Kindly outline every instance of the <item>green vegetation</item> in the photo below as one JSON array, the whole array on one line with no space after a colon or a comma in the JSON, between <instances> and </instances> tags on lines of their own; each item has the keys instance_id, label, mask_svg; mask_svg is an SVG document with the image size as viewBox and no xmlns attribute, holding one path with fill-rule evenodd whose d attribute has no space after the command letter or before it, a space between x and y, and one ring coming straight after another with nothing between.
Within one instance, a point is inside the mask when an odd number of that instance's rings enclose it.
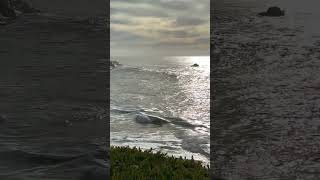
<instances>
[{"instance_id":1,"label":"green vegetation","mask_svg":"<svg viewBox=\"0 0 320 180\"><path fill-rule=\"evenodd\" d=\"M110 171L112 180L142 180L146 179L151 180L205 180L209 179L209 175L208 168L205 167L198 161L187 159L180 158L170 157L166 154L159 152L153 154L152 149L144 151L140 149L136 148L122 147L111 147L110 155L111 161L111 169Z\"/></svg>"}]
</instances>

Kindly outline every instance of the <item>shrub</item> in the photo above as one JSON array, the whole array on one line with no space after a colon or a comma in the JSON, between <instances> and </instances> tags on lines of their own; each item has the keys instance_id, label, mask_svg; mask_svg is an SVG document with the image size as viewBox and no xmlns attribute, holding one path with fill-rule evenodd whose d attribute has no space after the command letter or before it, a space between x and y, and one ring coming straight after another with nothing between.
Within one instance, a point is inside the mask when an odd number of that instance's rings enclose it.
<instances>
[{"instance_id":1,"label":"shrub","mask_svg":"<svg viewBox=\"0 0 320 180\"><path fill-rule=\"evenodd\" d=\"M182 180L180 179L187 180L195 180L209 179L209 175L208 168L203 166L200 161L196 161L192 159L180 158L171 157L164 153L159 152L155 153L152 152L152 149L143 151L139 148L119 147L111 147L110 155L111 165L110 175L112 180L119 180L126 179L139 180L143 179L160 180Z\"/></svg>"}]
</instances>

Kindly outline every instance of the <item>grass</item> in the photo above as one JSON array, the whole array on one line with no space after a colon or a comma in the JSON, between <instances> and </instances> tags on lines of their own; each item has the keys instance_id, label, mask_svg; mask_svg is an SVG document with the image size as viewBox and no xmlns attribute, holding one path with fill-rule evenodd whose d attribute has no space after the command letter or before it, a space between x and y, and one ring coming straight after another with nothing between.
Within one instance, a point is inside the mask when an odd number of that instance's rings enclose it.
<instances>
[{"instance_id":1,"label":"grass","mask_svg":"<svg viewBox=\"0 0 320 180\"><path fill-rule=\"evenodd\" d=\"M192 159L178 158L167 156L167 154L159 152L155 153L152 152L152 149L143 151L143 150L137 148L121 147L111 147L110 155L111 161L111 167L110 174L112 180L142 180L146 179L151 180L205 180L209 179L209 173L208 168L204 167L200 162Z\"/></svg>"}]
</instances>

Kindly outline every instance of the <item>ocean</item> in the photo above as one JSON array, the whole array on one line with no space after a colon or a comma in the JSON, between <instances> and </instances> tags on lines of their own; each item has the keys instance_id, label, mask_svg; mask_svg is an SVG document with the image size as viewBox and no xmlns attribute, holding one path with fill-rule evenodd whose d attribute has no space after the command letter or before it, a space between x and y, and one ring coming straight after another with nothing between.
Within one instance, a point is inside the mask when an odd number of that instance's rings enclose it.
<instances>
[{"instance_id":1,"label":"ocean","mask_svg":"<svg viewBox=\"0 0 320 180\"><path fill-rule=\"evenodd\" d=\"M203 162L209 165L210 147L210 56L176 56L174 57L114 57L121 65L111 70L110 91L110 115L111 113L110 128L111 134L110 141L111 145L118 146L122 146L139 147L143 149L151 149L167 153L170 155L192 158ZM135 121L136 115L141 113L162 118L170 123L160 124L142 124ZM199 65L198 67L190 67L195 63Z\"/></svg>"},{"instance_id":2,"label":"ocean","mask_svg":"<svg viewBox=\"0 0 320 180\"><path fill-rule=\"evenodd\" d=\"M213 24L212 53L212 80L214 84L214 98L212 110L211 138L212 150L216 153L212 153L212 172L226 179L295 179L316 180L320 178L319 164L320 116L319 109L320 101L319 84L320 52L319 23L315 23L319 17L319 12L316 7L320 3L313 0L304 1L292 0L266 0L262 1L246 0L216 0L213 5L213 14L211 19ZM258 13L265 11L272 6L278 6L285 11L285 16L279 17L258 17Z\"/></svg>"},{"instance_id":3,"label":"ocean","mask_svg":"<svg viewBox=\"0 0 320 180\"><path fill-rule=\"evenodd\" d=\"M106 90L108 73L106 56L105 37L105 18L99 16L95 17L74 17L58 15L51 13L21 15L13 23L0 27L0 179L57 179L61 180L80 179L108 179L107 140L108 107L107 100L108 94Z\"/></svg>"}]
</instances>

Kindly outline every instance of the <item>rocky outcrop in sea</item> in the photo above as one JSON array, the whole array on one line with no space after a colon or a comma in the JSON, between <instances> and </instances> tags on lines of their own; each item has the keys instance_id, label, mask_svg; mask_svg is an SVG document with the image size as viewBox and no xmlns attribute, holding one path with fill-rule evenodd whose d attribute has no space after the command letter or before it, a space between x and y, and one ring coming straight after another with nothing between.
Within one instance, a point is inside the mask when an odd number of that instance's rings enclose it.
<instances>
[{"instance_id":1,"label":"rocky outcrop in sea","mask_svg":"<svg viewBox=\"0 0 320 180\"><path fill-rule=\"evenodd\" d=\"M13 20L19 16L19 15L27 13L35 13L40 11L36 9L35 9L29 1L21 0L0 0L0 25L5 25L11 22L15 22Z\"/></svg>"},{"instance_id":2,"label":"rocky outcrop in sea","mask_svg":"<svg viewBox=\"0 0 320 180\"><path fill-rule=\"evenodd\" d=\"M114 68L121 65L118 61L110 61L110 68Z\"/></svg>"},{"instance_id":3,"label":"rocky outcrop in sea","mask_svg":"<svg viewBox=\"0 0 320 180\"><path fill-rule=\"evenodd\" d=\"M279 7L270 7L266 12L262 12L258 14L261 16L265 16L276 17L283 16L285 15L285 11L280 9Z\"/></svg>"}]
</instances>

